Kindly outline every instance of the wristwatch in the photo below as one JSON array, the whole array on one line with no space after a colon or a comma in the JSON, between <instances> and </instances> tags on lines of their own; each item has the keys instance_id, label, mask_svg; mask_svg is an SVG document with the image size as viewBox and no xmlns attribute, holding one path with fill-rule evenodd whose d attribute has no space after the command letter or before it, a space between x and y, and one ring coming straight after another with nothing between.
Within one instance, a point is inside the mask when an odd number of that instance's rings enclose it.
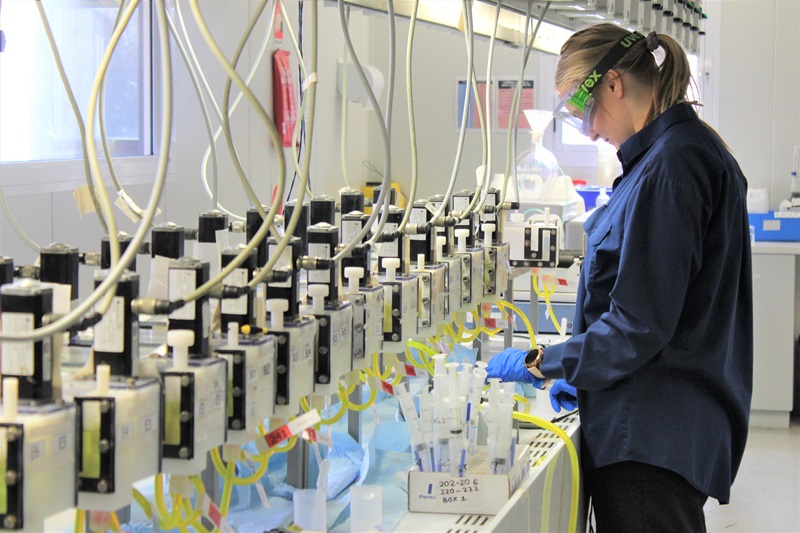
<instances>
[{"instance_id":1,"label":"wristwatch","mask_svg":"<svg viewBox=\"0 0 800 533\"><path fill-rule=\"evenodd\" d=\"M542 362L545 347L540 344L536 348L529 351L525 358L525 365L528 371L536 377L540 379L546 379L539 369Z\"/></svg>"}]
</instances>

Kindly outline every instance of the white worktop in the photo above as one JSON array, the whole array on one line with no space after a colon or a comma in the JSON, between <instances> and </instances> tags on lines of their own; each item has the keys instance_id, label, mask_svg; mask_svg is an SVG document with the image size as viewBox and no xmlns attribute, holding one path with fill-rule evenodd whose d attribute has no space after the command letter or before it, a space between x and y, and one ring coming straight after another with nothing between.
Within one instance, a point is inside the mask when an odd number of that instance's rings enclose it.
<instances>
[{"instance_id":1,"label":"white worktop","mask_svg":"<svg viewBox=\"0 0 800 533\"><path fill-rule=\"evenodd\" d=\"M752 253L757 254L795 255L800 255L800 242L767 241L757 241L751 244Z\"/></svg>"}]
</instances>

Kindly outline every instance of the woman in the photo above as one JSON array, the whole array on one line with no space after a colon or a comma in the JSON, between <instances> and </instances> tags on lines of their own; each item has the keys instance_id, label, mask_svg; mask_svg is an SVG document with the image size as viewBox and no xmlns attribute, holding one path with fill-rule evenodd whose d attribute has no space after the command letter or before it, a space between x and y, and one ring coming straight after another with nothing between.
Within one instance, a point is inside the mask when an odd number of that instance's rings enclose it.
<instances>
[{"instance_id":1,"label":"woman","mask_svg":"<svg viewBox=\"0 0 800 533\"><path fill-rule=\"evenodd\" d=\"M715 131L698 118L686 95L691 78L687 57L678 43L667 35L652 33L646 37L610 24L600 24L574 34L563 46L556 73L556 89L561 101L555 114L594 140L601 139L615 146L623 169L607 205L598 209L584 224L588 243L577 296L573 337L561 344L541 348L527 370L538 378L562 378L576 389L581 422L583 479L593 505L599 531L705 531L703 507L709 496L726 504L745 447L752 387L752 301L749 227L746 209L746 180L737 163ZM490 360L489 377L518 377L525 355L508 350ZM657 50L664 51L660 66L654 56Z\"/></svg>"}]
</instances>

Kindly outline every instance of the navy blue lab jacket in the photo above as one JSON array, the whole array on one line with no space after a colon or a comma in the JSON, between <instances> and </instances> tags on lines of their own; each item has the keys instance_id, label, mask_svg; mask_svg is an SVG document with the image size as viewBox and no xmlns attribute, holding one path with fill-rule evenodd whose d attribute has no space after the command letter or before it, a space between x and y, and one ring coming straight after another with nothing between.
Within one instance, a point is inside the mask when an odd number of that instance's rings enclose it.
<instances>
[{"instance_id":1,"label":"navy blue lab jacket","mask_svg":"<svg viewBox=\"0 0 800 533\"><path fill-rule=\"evenodd\" d=\"M581 422L583 467L589 470L624 461L638 461L676 472L702 493L726 503L745 448L752 389L752 289L749 226L746 209L746 178L722 141L697 116L690 104L674 105L625 142L617 153L624 170L607 205L598 209L584 224L588 243L580 278L572 338L546 349L541 369L546 377L562 378L577 388Z\"/></svg>"}]
</instances>

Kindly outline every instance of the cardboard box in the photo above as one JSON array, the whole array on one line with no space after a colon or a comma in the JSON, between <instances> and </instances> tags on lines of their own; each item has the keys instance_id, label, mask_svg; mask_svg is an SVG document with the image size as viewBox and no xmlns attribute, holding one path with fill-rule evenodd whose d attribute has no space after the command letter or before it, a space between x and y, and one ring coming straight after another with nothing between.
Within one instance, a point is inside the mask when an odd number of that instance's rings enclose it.
<instances>
[{"instance_id":1,"label":"cardboard box","mask_svg":"<svg viewBox=\"0 0 800 533\"><path fill-rule=\"evenodd\" d=\"M408 472L408 509L412 512L493 515L498 513L523 481L530 471L529 453L530 445L517 447L515 463L508 474L490 474L490 466L486 450L480 450L469 462L466 474L462 477L453 477L447 472L421 472L415 469Z\"/></svg>"}]
</instances>

